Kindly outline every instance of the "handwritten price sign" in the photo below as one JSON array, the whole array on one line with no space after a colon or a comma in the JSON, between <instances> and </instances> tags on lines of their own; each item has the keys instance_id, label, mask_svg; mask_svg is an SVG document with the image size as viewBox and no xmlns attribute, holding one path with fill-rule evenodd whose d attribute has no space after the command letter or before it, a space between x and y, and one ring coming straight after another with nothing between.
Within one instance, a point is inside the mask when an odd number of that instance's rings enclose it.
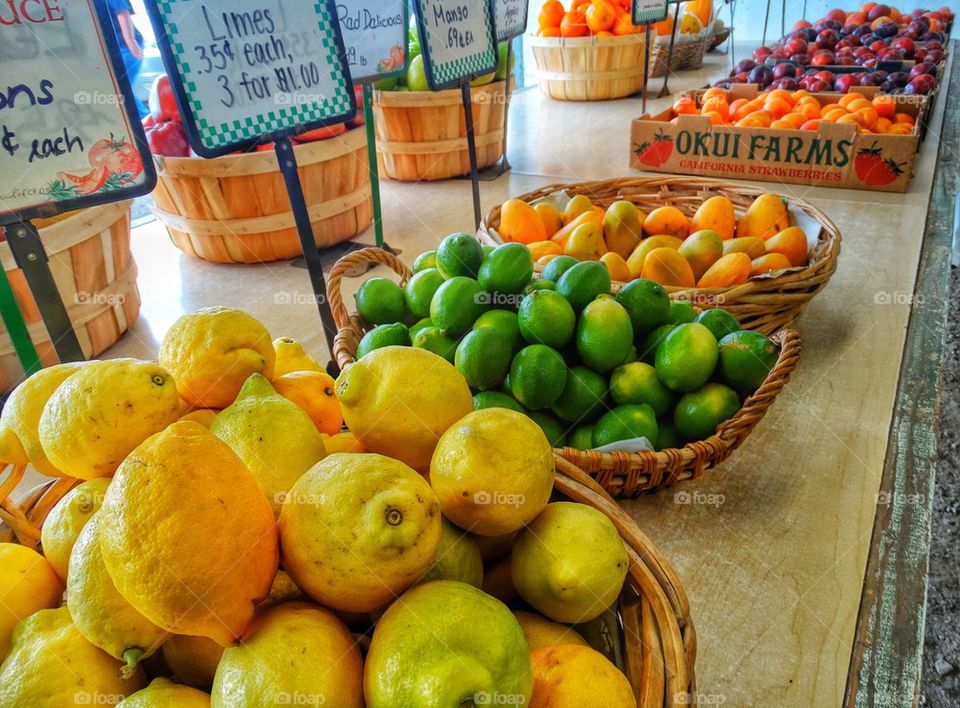
<instances>
[{"instance_id":1,"label":"handwritten price sign","mask_svg":"<svg viewBox=\"0 0 960 708\"><path fill-rule=\"evenodd\" d=\"M415 0L415 9L428 82L431 90L437 91L455 86L465 79L470 79L496 71L498 64L498 59L491 5L487 0Z\"/></svg>"},{"instance_id":2,"label":"handwritten price sign","mask_svg":"<svg viewBox=\"0 0 960 708\"><path fill-rule=\"evenodd\" d=\"M498 42L507 41L526 32L528 17L528 0L492 0L494 4L494 22Z\"/></svg>"},{"instance_id":3,"label":"handwritten price sign","mask_svg":"<svg viewBox=\"0 0 960 708\"><path fill-rule=\"evenodd\" d=\"M632 13L633 23L636 25L659 22L666 19L668 13L667 6L667 0L633 0L632 9Z\"/></svg>"},{"instance_id":4,"label":"handwritten price sign","mask_svg":"<svg viewBox=\"0 0 960 708\"><path fill-rule=\"evenodd\" d=\"M356 107L334 0L233 0L228 4L213 0L151 0L147 6L182 110L188 135L195 151L206 158L251 146L264 136L278 137L343 121L355 115Z\"/></svg>"},{"instance_id":5,"label":"handwritten price sign","mask_svg":"<svg viewBox=\"0 0 960 708\"><path fill-rule=\"evenodd\" d=\"M400 76L406 71L407 19L407 3L403 0L341 0L336 7L352 79L355 84Z\"/></svg>"}]
</instances>

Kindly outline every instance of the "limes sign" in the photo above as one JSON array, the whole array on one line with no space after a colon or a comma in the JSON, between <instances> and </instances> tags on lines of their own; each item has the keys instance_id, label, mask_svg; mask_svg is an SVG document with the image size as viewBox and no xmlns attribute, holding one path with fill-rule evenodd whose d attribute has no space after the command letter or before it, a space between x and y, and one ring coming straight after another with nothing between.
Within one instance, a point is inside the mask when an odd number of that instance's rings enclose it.
<instances>
[{"instance_id":1,"label":"limes sign","mask_svg":"<svg viewBox=\"0 0 960 708\"><path fill-rule=\"evenodd\" d=\"M498 66L498 59L491 3L487 0L414 0L414 4L428 84L431 90L438 91L458 85L463 81L496 71Z\"/></svg>"},{"instance_id":2,"label":"limes sign","mask_svg":"<svg viewBox=\"0 0 960 708\"><path fill-rule=\"evenodd\" d=\"M128 81L117 79L124 71L112 25L104 4L78 0L47 0L43 2L0 2L0 224L129 198L150 192L155 184L155 175Z\"/></svg>"},{"instance_id":3,"label":"limes sign","mask_svg":"<svg viewBox=\"0 0 960 708\"><path fill-rule=\"evenodd\" d=\"M357 84L373 80L393 78L403 75L406 69L407 23L407 3L403 0L338 0L336 8L346 50L346 56L353 82Z\"/></svg>"},{"instance_id":4,"label":"limes sign","mask_svg":"<svg viewBox=\"0 0 960 708\"><path fill-rule=\"evenodd\" d=\"M212 157L251 147L264 138L276 139L351 119L356 111L356 104L334 0L232 0L228 3L211 0L148 0L147 6L193 149L202 157Z\"/></svg>"},{"instance_id":5,"label":"limes sign","mask_svg":"<svg viewBox=\"0 0 960 708\"><path fill-rule=\"evenodd\" d=\"M635 25L659 22L665 20L668 13L667 8L668 0L633 0L632 5L632 18Z\"/></svg>"},{"instance_id":6,"label":"limes sign","mask_svg":"<svg viewBox=\"0 0 960 708\"><path fill-rule=\"evenodd\" d=\"M498 42L507 41L524 33L527 27L528 15L528 0L492 0L494 4L494 22L496 30L496 38Z\"/></svg>"}]
</instances>

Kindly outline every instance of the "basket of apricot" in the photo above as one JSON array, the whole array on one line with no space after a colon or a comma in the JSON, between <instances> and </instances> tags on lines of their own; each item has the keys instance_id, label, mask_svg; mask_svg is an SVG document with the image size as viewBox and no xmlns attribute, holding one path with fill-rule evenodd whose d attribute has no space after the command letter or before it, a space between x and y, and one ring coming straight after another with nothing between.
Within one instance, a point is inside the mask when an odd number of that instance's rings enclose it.
<instances>
[{"instance_id":1,"label":"basket of apricot","mask_svg":"<svg viewBox=\"0 0 960 708\"><path fill-rule=\"evenodd\" d=\"M744 328L770 335L794 323L811 299L825 287L835 270L841 246L841 233L827 216L807 202L737 184L708 179L684 178L624 178L573 184L554 184L507 201L490 212L478 231L482 242L492 245L514 241L525 244L531 252L538 276L556 278L557 269L582 261L600 261L608 268L615 292L638 278L653 280L665 288L672 299L685 300L701 308L721 308L736 316Z\"/></svg>"}]
</instances>

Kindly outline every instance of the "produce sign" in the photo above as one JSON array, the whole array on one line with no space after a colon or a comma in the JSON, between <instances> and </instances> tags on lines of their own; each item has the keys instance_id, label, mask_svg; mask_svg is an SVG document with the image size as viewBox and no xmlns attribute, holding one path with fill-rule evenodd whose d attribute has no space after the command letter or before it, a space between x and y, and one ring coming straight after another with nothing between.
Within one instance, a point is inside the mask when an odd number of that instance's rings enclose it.
<instances>
[{"instance_id":1,"label":"produce sign","mask_svg":"<svg viewBox=\"0 0 960 708\"><path fill-rule=\"evenodd\" d=\"M351 119L357 110L334 0L237 0L226 5L204 0L153 0L146 4L181 108L187 133L194 150L203 157L213 157L253 146L267 136L276 139Z\"/></svg>"},{"instance_id":2,"label":"produce sign","mask_svg":"<svg viewBox=\"0 0 960 708\"><path fill-rule=\"evenodd\" d=\"M468 0L417 0L414 4L428 83L431 90L437 91L457 86L463 79L472 79L485 74L496 72L499 64L491 5L488 1Z\"/></svg>"},{"instance_id":3,"label":"produce sign","mask_svg":"<svg viewBox=\"0 0 960 708\"><path fill-rule=\"evenodd\" d=\"M114 35L100 29L111 26L106 11L85 0L49 0L43 3L10 3L10 8L0 10L0 159L0 222L51 214L145 194L153 189L155 178L145 141L128 83L117 78L123 71Z\"/></svg>"},{"instance_id":4,"label":"produce sign","mask_svg":"<svg viewBox=\"0 0 960 708\"><path fill-rule=\"evenodd\" d=\"M509 40L524 33L527 25L528 11L528 4L526 0L493 0L494 6L494 21L496 32L496 38L498 42Z\"/></svg>"},{"instance_id":5,"label":"produce sign","mask_svg":"<svg viewBox=\"0 0 960 708\"><path fill-rule=\"evenodd\" d=\"M637 25L658 22L665 20L667 16L667 0L633 0L632 7L632 15L633 23Z\"/></svg>"},{"instance_id":6,"label":"produce sign","mask_svg":"<svg viewBox=\"0 0 960 708\"><path fill-rule=\"evenodd\" d=\"M403 0L388 2L381 0L340 0L337 4L337 14L346 49L346 56L352 79L355 84L368 81L402 76L406 70L407 18L407 5Z\"/></svg>"}]
</instances>

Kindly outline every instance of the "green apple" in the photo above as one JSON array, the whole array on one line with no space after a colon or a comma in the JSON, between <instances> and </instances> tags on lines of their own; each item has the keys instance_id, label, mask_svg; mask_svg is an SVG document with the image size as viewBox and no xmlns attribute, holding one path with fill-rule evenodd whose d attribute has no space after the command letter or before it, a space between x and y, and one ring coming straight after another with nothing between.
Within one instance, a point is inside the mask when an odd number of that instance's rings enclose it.
<instances>
[{"instance_id":1,"label":"green apple","mask_svg":"<svg viewBox=\"0 0 960 708\"><path fill-rule=\"evenodd\" d=\"M427 80L424 60L422 55L418 55L409 62L406 78L407 87L412 91L429 91Z\"/></svg>"},{"instance_id":2,"label":"green apple","mask_svg":"<svg viewBox=\"0 0 960 708\"><path fill-rule=\"evenodd\" d=\"M499 61L498 68L494 79L498 81L507 79L507 74L513 71L515 63L515 54L511 53L510 56L510 65L508 70L507 66L508 42L501 42L498 46Z\"/></svg>"},{"instance_id":3,"label":"green apple","mask_svg":"<svg viewBox=\"0 0 960 708\"><path fill-rule=\"evenodd\" d=\"M470 82L471 87L477 87L486 85L491 83L495 80L496 72L491 72L491 73L480 76Z\"/></svg>"}]
</instances>

